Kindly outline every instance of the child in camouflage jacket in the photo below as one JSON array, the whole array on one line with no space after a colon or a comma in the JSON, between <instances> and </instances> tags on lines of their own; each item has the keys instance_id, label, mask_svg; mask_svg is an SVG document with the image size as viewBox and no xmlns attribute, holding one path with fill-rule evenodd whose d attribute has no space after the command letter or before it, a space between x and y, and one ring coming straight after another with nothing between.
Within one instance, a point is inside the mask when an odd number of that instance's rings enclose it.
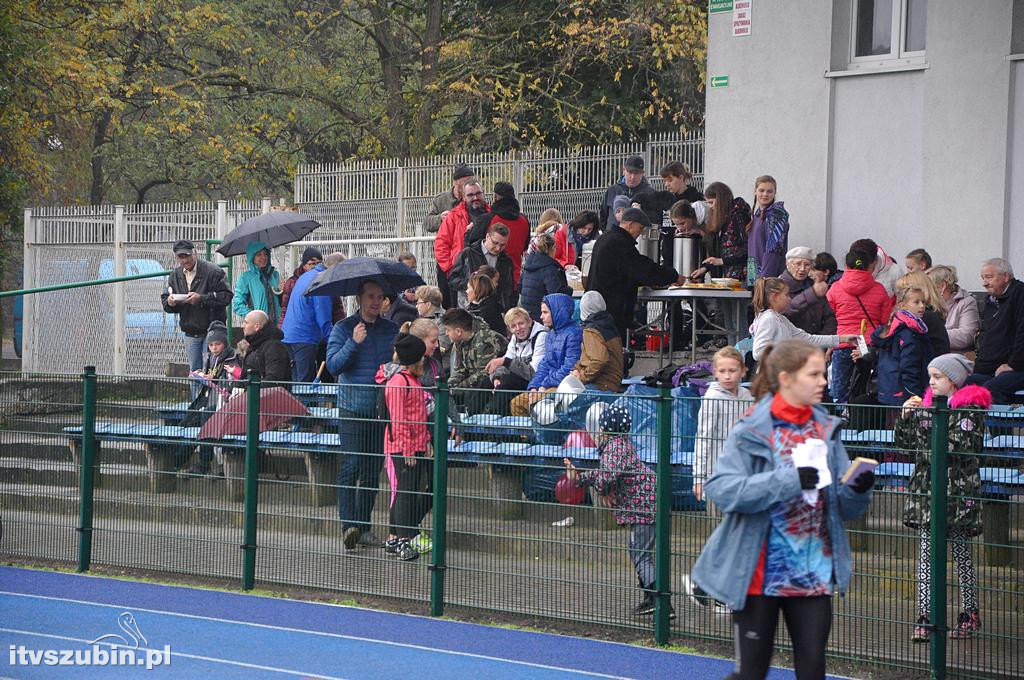
<instances>
[{"instance_id":1,"label":"child in camouflage jacket","mask_svg":"<svg viewBox=\"0 0 1024 680\"><path fill-rule=\"evenodd\" d=\"M931 411L919 407L931 407L933 395L949 396L949 435L947 522L951 551L958 568L962 609L955 628L949 633L952 638L968 638L981 627L975 582L976 576L970 549L970 538L979 535L982 531L980 493L979 454L983 446L986 410L992 405L992 395L983 387L964 384L973 370L973 364L962 355L950 353L934 358L928 365L929 387L923 399L915 396L905 402L902 414L895 426L895 442L898 447L916 451L916 467L910 479L903 523L920 533L919 578L917 599L919 615L912 640L924 643L929 638L930 532L931 450Z\"/></svg>"}]
</instances>

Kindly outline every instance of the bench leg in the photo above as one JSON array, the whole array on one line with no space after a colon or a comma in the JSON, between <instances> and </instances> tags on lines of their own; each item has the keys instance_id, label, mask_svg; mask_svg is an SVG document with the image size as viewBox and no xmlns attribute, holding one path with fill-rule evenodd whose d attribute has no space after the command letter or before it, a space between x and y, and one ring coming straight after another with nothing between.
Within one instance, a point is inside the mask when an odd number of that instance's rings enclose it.
<instances>
[{"instance_id":1,"label":"bench leg","mask_svg":"<svg viewBox=\"0 0 1024 680\"><path fill-rule=\"evenodd\" d=\"M102 487L102 478L100 464L102 449L101 441L95 440L94 477L94 488ZM82 460L82 443L80 439L69 439L69 447L73 463L79 471L81 470Z\"/></svg>"},{"instance_id":2,"label":"bench leg","mask_svg":"<svg viewBox=\"0 0 1024 680\"><path fill-rule=\"evenodd\" d=\"M335 485L338 473L339 463L338 455L320 452L306 451L304 455L310 489L310 501L313 506L327 506L336 504L337 487Z\"/></svg>"},{"instance_id":3,"label":"bench leg","mask_svg":"<svg viewBox=\"0 0 1024 680\"><path fill-rule=\"evenodd\" d=\"M241 502L244 498L244 475L245 455L244 450L224 447L223 452L223 465L226 491L228 500L234 502Z\"/></svg>"},{"instance_id":4,"label":"bench leg","mask_svg":"<svg viewBox=\"0 0 1024 680\"><path fill-rule=\"evenodd\" d=\"M491 488L491 494L494 498L504 502L500 502L498 516L502 519L518 519L522 517L523 508L522 499L522 470L520 466L510 466L492 464L488 466L488 476Z\"/></svg>"},{"instance_id":5,"label":"bench leg","mask_svg":"<svg viewBox=\"0 0 1024 680\"><path fill-rule=\"evenodd\" d=\"M150 490L155 493L171 493L175 491L176 483L176 447L150 443L145 443L145 450L149 479Z\"/></svg>"},{"instance_id":6,"label":"bench leg","mask_svg":"<svg viewBox=\"0 0 1024 680\"><path fill-rule=\"evenodd\" d=\"M1011 562L1011 552L1009 546L1010 535L1009 526L1009 512L1010 504L1000 498L989 502L984 502L982 508L983 530L983 552L982 563L991 566L1008 566Z\"/></svg>"}]
</instances>

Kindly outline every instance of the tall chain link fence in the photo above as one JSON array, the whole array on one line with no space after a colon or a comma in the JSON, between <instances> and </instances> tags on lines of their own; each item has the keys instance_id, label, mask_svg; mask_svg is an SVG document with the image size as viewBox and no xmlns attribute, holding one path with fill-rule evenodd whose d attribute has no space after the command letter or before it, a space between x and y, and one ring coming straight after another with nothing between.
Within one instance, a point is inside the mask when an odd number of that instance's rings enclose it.
<instances>
[{"instance_id":1,"label":"tall chain link fence","mask_svg":"<svg viewBox=\"0 0 1024 680\"><path fill-rule=\"evenodd\" d=\"M420 423L451 437L432 457L420 454L416 463L438 471L392 493L383 447L384 423L375 418L339 421L337 386L297 385L291 391L309 405L308 415L280 419L281 426L261 433L248 469L244 429L223 427L200 441L201 416L190 411L187 380L96 377L95 400L83 399L82 379L68 376L0 373L0 556L17 560L163 572L178 578L208 577L240 579L244 587L293 586L430 603L435 614L449 604L480 610L658 634L660 624L634 609L641 600L634 559L653 556L656 578L676 616L661 631L673 642L701 639L726 646L733 636L729 612L708 599L694 599L687 579L710 534L722 520L722 512L694 497L694 463L712 472L721 435L698 438L697 419L708 403L682 387L662 402L658 390L637 387L626 394L583 394L552 425L540 426L532 419L463 413L458 404L493 402L501 393L452 393L451 423L444 425L440 410ZM915 678L942 664L949 677L1021 677L1023 670L1024 477L1020 472L1024 411L1000 408L974 414L981 433L978 450L966 451L950 437L949 452L892 434L900 409L877 408L867 415L883 428L841 431L847 454L880 460L873 500L866 515L846 525L853 554L853 579L844 597L836 596L828 655L866 674L872 666ZM631 444L650 474L667 470L665 494L642 511L655 523L654 543L629 552L630 527L619 524L615 499L635 471L625 472L612 491L567 494L558 485L568 457L580 471L611 470L600 457L598 433L578 421L595 401L618 401L632 413ZM405 561L374 545L345 550L338 500L357 491L354 481L340 473L353 459L383 472L358 485L379 487L369 524L382 539L394 530L413 537L420 555ZM979 486L949 485L949 511L931 516L947 530L951 560L944 551L921 563L921 544L930 534L904 525L909 507L930 503L931 494L913 486L915 467L948 456L948 465L937 469L941 480L963 468L978 470ZM966 609L977 606L982 626L963 639L949 638ZM979 508L980 535L964 535L961 508ZM913 641L921 614L933 617L924 642L942 637L940 647ZM353 451L351 433L360 427L372 432L373 444ZM94 455L94 485L80 491L81 467ZM413 516L389 511L414 497L426 502ZM84 423L94 422L94 450L85 452ZM974 562L973 579L960 572L965 554ZM205 454L212 468L185 474ZM946 411L953 429L969 411ZM407 459L392 455L392 464L408 472ZM780 625L777 644L789 648L787 633ZM448 399L435 391L436 408L446 410ZM728 401L732 419L746 406ZM85 555L81 543L84 532L93 538ZM247 575L245 553L253 555L253 569ZM271 419L277 411L267 406L260 414ZM250 474L256 496L245 493ZM668 558L663 580L657 564ZM942 587L928 588L929 576Z\"/></svg>"},{"instance_id":2,"label":"tall chain link fence","mask_svg":"<svg viewBox=\"0 0 1024 680\"><path fill-rule=\"evenodd\" d=\"M524 214L534 226L543 210L556 207L567 221L583 210L598 210L606 188L618 179L624 158L635 153L645 158L650 183L660 189L659 169L674 159L687 163L694 173L693 185L703 187L703 137L698 133L657 135L645 143L586 147L575 150L538 149L532 151L300 166L295 180L294 205L323 225L301 242L273 251L273 261L283 280L292 274L306 245L315 244L326 254L335 249L349 256L393 257L408 250L417 256L420 272L429 283L434 283L432 237L422 229L432 197L450 188L452 168L457 162L470 165L488 189L497 181L513 182ZM170 248L177 239L191 239L202 252L206 241L218 239L246 219L271 209L271 199L260 201L232 201L124 206L64 206L31 208L25 212L24 289L166 270L176 265ZM37 371L74 371L82 365L95 365L100 373L123 375L165 375L167 363L186 363L183 345L174 316L164 314L158 298L166 283L159 278L30 295L24 297L23 369ZM242 256L233 262L235 279L249 267Z\"/></svg>"}]
</instances>

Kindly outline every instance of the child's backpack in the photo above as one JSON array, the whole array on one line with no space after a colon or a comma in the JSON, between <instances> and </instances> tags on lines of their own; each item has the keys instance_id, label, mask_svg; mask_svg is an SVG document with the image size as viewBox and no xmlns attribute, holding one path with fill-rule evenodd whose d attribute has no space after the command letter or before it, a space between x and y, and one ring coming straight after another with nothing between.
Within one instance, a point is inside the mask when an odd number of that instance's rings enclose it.
<instances>
[{"instance_id":1,"label":"child's backpack","mask_svg":"<svg viewBox=\"0 0 1024 680\"><path fill-rule=\"evenodd\" d=\"M375 413L377 420L388 424L388 436L390 441L394 441L390 426L391 421L391 417L386 399L386 386L388 381L397 374L402 375L407 388L410 384L408 375L403 371L400 370L389 375L385 374L384 382L376 382L379 387L376 403Z\"/></svg>"}]
</instances>

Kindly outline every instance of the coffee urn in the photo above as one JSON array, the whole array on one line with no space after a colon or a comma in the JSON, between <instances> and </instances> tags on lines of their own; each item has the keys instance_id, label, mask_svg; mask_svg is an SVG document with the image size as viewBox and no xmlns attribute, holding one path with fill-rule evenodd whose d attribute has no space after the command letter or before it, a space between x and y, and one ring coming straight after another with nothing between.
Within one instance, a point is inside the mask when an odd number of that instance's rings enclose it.
<instances>
[{"instance_id":1,"label":"coffee urn","mask_svg":"<svg viewBox=\"0 0 1024 680\"><path fill-rule=\"evenodd\" d=\"M701 238L699 235L682 235L676 234L673 239L673 266L680 275L687 276L692 272L701 266L699 256L700 252Z\"/></svg>"}]
</instances>

